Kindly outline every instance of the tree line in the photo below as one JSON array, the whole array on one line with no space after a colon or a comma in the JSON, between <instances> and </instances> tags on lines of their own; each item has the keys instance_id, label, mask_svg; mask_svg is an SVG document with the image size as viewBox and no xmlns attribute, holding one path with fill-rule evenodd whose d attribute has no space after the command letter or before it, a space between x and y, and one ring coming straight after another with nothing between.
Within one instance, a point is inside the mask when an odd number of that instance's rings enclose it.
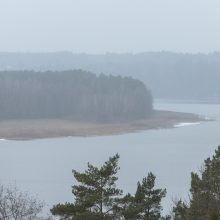
<instances>
[{"instance_id":1,"label":"tree line","mask_svg":"<svg viewBox=\"0 0 220 220\"><path fill-rule=\"evenodd\" d=\"M88 169L84 172L79 172L73 169L73 174L78 183L72 187L72 192L75 198L75 203L56 204L51 210L52 214L61 218L59 219L80 220L220 220L220 145L212 158L206 159L200 173L196 173L192 172L191 177L191 185L189 197L189 201L184 201L181 199L175 201L172 209L169 215L162 216L162 208L161 201L166 195L166 189L156 188L155 185L156 176L151 172L137 184L136 192L133 195L129 193L124 196L122 190L118 188L116 183L118 179L117 172L119 169L118 163L119 159L119 155L117 154L110 158L99 168L89 163L88 164Z\"/></svg>"},{"instance_id":2,"label":"tree line","mask_svg":"<svg viewBox=\"0 0 220 220\"><path fill-rule=\"evenodd\" d=\"M55 72L50 71L46 72L22 71L4 71L0 72L0 120L13 119L64 118L82 121L109 122L133 120L146 118L151 116L152 110L152 97L150 92L141 81L126 77L107 76L103 74L98 76L92 73L80 70L67 71Z\"/></svg>"},{"instance_id":3,"label":"tree line","mask_svg":"<svg viewBox=\"0 0 220 220\"><path fill-rule=\"evenodd\" d=\"M68 69L81 69L98 73L108 73L113 75L132 76L144 82L150 89L154 95L155 98L172 99L181 99L211 101L220 102L220 88L218 84L220 77L220 53L218 52L207 54L190 54L166 52L150 52L134 54L119 54L109 53L101 55L79 54L75 54L68 52L58 52L56 53L0 53L0 69L5 70L25 70L30 69L38 71L57 70L62 71Z\"/></svg>"}]
</instances>

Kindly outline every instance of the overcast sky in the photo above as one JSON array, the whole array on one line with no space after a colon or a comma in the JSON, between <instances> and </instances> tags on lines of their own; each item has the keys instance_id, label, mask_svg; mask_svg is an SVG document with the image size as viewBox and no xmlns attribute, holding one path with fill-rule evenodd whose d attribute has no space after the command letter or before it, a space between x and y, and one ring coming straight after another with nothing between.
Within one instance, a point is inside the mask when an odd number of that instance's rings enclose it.
<instances>
[{"instance_id":1,"label":"overcast sky","mask_svg":"<svg viewBox=\"0 0 220 220\"><path fill-rule=\"evenodd\" d=\"M0 51L40 52L53 51L62 51L66 50L79 53L84 52L88 53L125 52L133 52L156 51L167 50L177 52L205 52L220 51L220 0L0 0Z\"/></svg>"}]
</instances>

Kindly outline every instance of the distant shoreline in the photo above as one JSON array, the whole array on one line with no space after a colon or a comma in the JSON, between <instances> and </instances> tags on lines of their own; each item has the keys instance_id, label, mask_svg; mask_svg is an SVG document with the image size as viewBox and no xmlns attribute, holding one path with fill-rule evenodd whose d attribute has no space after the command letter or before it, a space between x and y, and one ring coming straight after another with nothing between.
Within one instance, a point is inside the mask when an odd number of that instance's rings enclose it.
<instances>
[{"instance_id":1,"label":"distant shoreline","mask_svg":"<svg viewBox=\"0 0 220 220\"><path fill-rule=\"evenodd\" d=\"M114 135L137 132L138 131L157 129L173 128L177 125L183 123L193 123L205 121L210 121L210 120L195 114L190 113L186 113L166 111L161 111L155 110L152 118L141 120L127 122L117 123L97 123L77 122L69 120L61 119L53 119L19 120L12 120L0 121L0 139L13 140L27 140L49 138L53 138L73 136L83 137L96 136L103 136Z\"/></svg>"}]
</instances>

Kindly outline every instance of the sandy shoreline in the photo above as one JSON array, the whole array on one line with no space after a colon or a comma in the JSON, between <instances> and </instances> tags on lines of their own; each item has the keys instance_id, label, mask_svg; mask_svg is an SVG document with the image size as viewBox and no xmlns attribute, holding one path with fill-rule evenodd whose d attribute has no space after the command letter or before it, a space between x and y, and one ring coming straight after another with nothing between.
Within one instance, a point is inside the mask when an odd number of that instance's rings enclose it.
<instances>
[{"instance_id":1,"label":"sandy shoreline","mask_svg":"<svg viewBox=\"0 0 220 220\"><path fill-rule=\"evenodd\" d=\"M46 138L62 137L75 136L81 136L85 137L90 136L99 136L114 135L139 131L144 130L156 129L169 128L174 128L176 124L185 123L192 123L204 121L208 120L197 115L189 113L184 113L165 111L155 111L153 117L149 119L134 121L119 123L108 123L110 124L92 123L76 122L74 121L61 119L23 120L14 120L0 121L0 139L17 140L26 140Z\"/></svg>"}]
</instances>

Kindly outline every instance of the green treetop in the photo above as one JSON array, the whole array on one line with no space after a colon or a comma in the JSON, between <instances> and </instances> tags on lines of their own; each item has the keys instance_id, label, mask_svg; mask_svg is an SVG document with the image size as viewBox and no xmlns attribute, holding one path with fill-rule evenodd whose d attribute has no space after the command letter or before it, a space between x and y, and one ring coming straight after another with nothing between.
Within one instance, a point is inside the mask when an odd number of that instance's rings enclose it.
<instances>
[{"instance_id":1,"label":"green treetop","mask_svg":"<svg viewBox=\"0 0 220 220\"><path fill-rule=\"evenodd\" d=\"M164 189L155 189L155 181L156 177L153 173L149 173L147 177L143 178L142 182L138 182L137 184L137 188L136 192L134 196L132 196L129 194L125 196L122 200L122 214L125 220L159 220L161 217L161 212L162 208L161 205L161 201L166 195L166 190Z\"/></svg>"},{"instance_id":2,"label":"green treetop","mask_svg":"<svg viewBox=\"0 0 220 220\"><path fill-rule=\"evenodd\" d=\"M180 200L173 209L173 219L176 220L220 220L220 145L212 158L207 158L204 162L203 168L201 169L201 173L197 173L191 172L191 176L190 201L188 205Z\"/></svg>"},{"instance_id":3,"label":"green treetop","mask_svg":"<svg viewBox=\"0 0 220 220\"><path fill-rule=\"evenodd\" d=\"M85 172L81 173L73 169L73 174L79 185L74 185L72 191L75 197L75 203L73 204L58 205L53 207L52 212L55 215L59 215L69 217L73 219L88 219L93 220L115 219L116 214L114 211L117 207L119 201L119 197L122 193L122 191L116 187L116 182L118 178L116 174L119 169L118 165L119 155L117 154L114 156L109 158L100 169L88 163L88 168Z\"/></svg>"}]
</instances>

